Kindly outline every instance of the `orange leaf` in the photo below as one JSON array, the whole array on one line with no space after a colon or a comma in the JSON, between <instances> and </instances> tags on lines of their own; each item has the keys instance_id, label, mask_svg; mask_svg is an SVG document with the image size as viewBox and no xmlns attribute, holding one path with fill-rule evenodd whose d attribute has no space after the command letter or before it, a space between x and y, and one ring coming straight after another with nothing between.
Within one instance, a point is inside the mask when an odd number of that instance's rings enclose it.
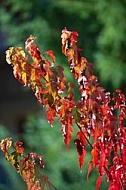
<instances>
[{"instance_id":1,"label":"orange leaf","mask_svg":"<svg viewBox=\"0 0 126 190\"><path fill-rule=\"evenodd\" d=\"M53 51L51 50L49 50L45 53L53 60L51 61L55 62L55 58L56 59Z\"/></svg>"},{"instance_id":2,"label":"orange leaf","mask_svg":"<svg viewBox=\"0 0 126 190\"><path fill-rule=\"evenodd\" d=\"M94 150L93 148L91 152L92 156L92 160L94 167L96 167L98 159L98 153L97 149L94 148Z\"/></svg>"},{"instance_id":3,"label":"orange leaf","mask_svg":"<svg viewBox=\"0 0 126 190\"><path fill-rule=\"evenodd\" d=\"M17 153L21 155L22 154L24 153L23 142L18 141L18 142L15 143L14 146L16 150Z\"/></svg>"},{"instance_id":4,"label":"orange leaf","mask_svg":"<svg viewBox=\"0 0 126 190\"><path fill-rule=\"evenodd\" d=\"M74 50L72 49L70 49L68 50L66 55L68 56L68 61L69 63L71 59L72 60L74 57Z\"/></svg>"}]
</instances>

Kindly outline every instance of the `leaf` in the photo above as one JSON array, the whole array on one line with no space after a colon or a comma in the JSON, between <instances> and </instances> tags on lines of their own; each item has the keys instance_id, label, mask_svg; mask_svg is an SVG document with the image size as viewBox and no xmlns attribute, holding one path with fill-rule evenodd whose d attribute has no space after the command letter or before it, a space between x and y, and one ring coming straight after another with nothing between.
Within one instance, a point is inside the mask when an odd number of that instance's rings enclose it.
<instances>
[{"instance_id":1,"label":"leaf","mask_svg":"<svg viewBox=\"0 0 126 190\"><path fill-rule=\"evenodd\" d=\"M101 183L103 179L101 176L97 179L96 184L96 190L99 190L100 188Z\"/></svg>"},{"instance_id":2,"label":"leaf","mask_svg":"<svg viewBox=\"0 0 126 190\"><path fill-rule=\"evenodd\" d=\"M12 60L11 57L13 53L14 49L14 47L10 47L7 51L6 49L6 60L8 64L12 64Z\"/></svg>"},{"instance_id":3,"label":"leaf","mask_svg":"<svg viewBox=\"0 0 126 190\"><path fill-rule=\"evenodd\" d=\"M74 46L77 42L77 37L79 36L77 32L76 31L72 31L70 35L70 38L72 46Z\"/></svg>"},{"instance_id":4,"label":"leaf","mask_svg":"<svg viewBox=\"0 0 126 190\"><path fill-rule=\"evenodd\" d=\"M76 108L78 107L74 107L72 110L72 113L74 118L77 123L80 122L81 118L81 112L80 114L79 109Z\"/></svg>"},{"instance_id":5,"label":"leaf","mask_svg":"<svg viewBox=\"0 0 126 190\"><path fill-rule=\"evenodd\" d=\"M87 181L89 178L89 176L93 166L92 162L93 161L89 162L89 165L87 175Z\"/></svg>"},{"instance_id":6,"label":"leaf","mask_svg":"<svg viewBox=\"0 0 126 190\"><path fill-rule=\"evenodd\" d=\"M120 189L117 184L118 183L114 182L109 186L108 190L120 190Z\"/></svg>"},{"instance_id":7,"label":"leaf","mask_svg":"<svg viewBox=\"0 0 126 190\"><path fill-rule=\"evenodd\" d=\"M55 58L56 59L53 51L52 50L48 50L46 53L52 60L52 62L55 62Z\"/></svg>"},{"instance_id":8,"label":"leaf","mask_svg":"<svg viewBox=\"0 0 126 190\"><path fill-rule=\"evenodd\" d=\"M82 132L82 130L78 132L77 135L82 143L83 146L85 146L87 141L86 138L87 133L84 129Z\"/></svg>"},{"instance_id":9,"label":"leaf","mask_svg":"<svg viewBox=\"0 0 126 190\"><path fill-rule=\"evenodd\" d=\"M71 100L73 99L74 101L74 89L75 85L72 83L68 83L68 90L67 97L70 101Z\"/></svg>"},{"instance_id":10,"label":"leaf","mask_svg":"<svg viewBox=\"0 0 126 190\"><path fill-rule=\"evenodd\" d=\"M33 61L33 64L34 68L38 68L40 65L41 60L42 62L41 54L41 50L40 52L39 48L36 44L36 38L34 36L30 36L26 41L25 44L25 48L27 52L28 52L31 57Z\"/></svg>"},{"instance_id":11,"label":"leaf","mask_svg":"<svg viewBox=\"0 0 126 190\"><path fill-rule=\"evenodd\" d=\"M57 98L58 94L57 90L57 86L55 82L49 82L46 84L46 88L48 95L46 96L53 96L51 97L55 100Z\"/></svg>"},{"instance_id":12,"label":"leaf","mask_svg":"<svg viewBox=\"0 0 126 190\"><path fill-rule=\"evenodd\" d=\"M72 49L70 49L68 50L66 55L68 56L68 62L70 62L74 57L74 50Z\"/></svg>"},{"instance_id":13,"label":"leaf","mask_svg":"<svg viewBox=\"0 0 126 190\"><path fill-rule=\"evenodd\" d=\"M64 89L65 91L66 86L65 82L66 84L66 78L64 76L64 68L62 66L58 66L56 67L57 75L57 80L58 86L57 87L59 88L58 92L59 94L63 93Z\"/></svg>"},{"instance_id":14,"label":"leaf","mask_svg":"<svg viewBox=\"0 0 126 190\"><path fill-rule=\"evenodd\" d=\"M82 143L79 139L75 139L74 142L76 146L78 153L78 158L80 170L82 170L82 167L84 163L84 160L86 152Z\"/></svg>"},{"instance_id":15,"label":"leaf","mask_svg":"<svg viewBox=\"0 0 126 190\"><path fill-rule=\"evenodd\" d=\"M64 45L65 44L67 39L69 36L69 30L68 32L66 27L65 29L62 30L61 39L62 37L62 44Z\"/></svg>"},{"instance_id":16,"label":"leaf","mask_svg":"<svg viewBox=\"0 0 126 190\"><path fill-rule=\"evenodd\" d=\"M98 159L98 152L96 148L93 148L91 152L92 156L92 162L94 167L96 167Z\"/></svg>"},{"instance_id":17,"label":"leaf","mask_svg":"<svg viewBox=\"0 0 126 190\"><path fill-rule=\"evenodd\" d=\"M30 36L26 41L25 44L25 48L28 52L29 45L30 47L34 41L35 42L36 39L37 38L31 35Z\"/></svg>"},{"instance_id":18,"label":"leaf","mask_svg":"<svg viewBox=\"0 0 126 190\"><path fill-rule=\"evenodd\" d=\"M18 172L19 168L19 162L17 161L18 155L15 150L14 152L13 152L10 154L6 155L6 159Z\"/></svg>"},{"instance_id":19,"label":"leaf","mask_svg":"<svg viewBox=\"0 0 126 190\"><path fill-rule=\"evenodd\" d=\"M2 139L0 143L0 147L4 154L8 153L8 149L11 147L12 143L12 138L4 138L6 139Z\"/></svg>"},{"instance_id":20,"label":"leaf","mask_svg":"<svg viewBox=\"0 0 126 190\"><path fill-rule=\"evenodd\" d=\"M73 131L71 127L72 126L66 125L62 125L61 131L63 132L63 136L64 142L67 147L69 147L69 143L72 138L71 134Z\"/></svg>"},{"instance_id":21,"label":"leaf","mask_svg":"<svg viewBox=\"0 0 126 190\"><path fill-rule=\"evenodd\" d=\"M106 156L105 150L102 150L102 152L100 156L100 162L98 168L99 173L101 176L104 175L104 168L108 169L109 162L108 161L106 158L107 154Z\"/></svg>"},{"instance_id":22,"label":"leaf","mask_svg":"<svg viewBox=\"0 0 126 190\"><path fill-rule=\"evenodd\" d=\"M16 150L17 154L22 155L24 153L23 142L18 141L18 142L15 143L14 146Z\"/></svg>"},{"instance_id":23,"label":"leaf","mask_svg":"<svg viewBox=\"0 0 126 190\"><path fill-rule=\"evenodd\" d=\"M46 112L47 120L51 125L54 121L54 117L56 116L56 111L53 109L48 109Z\"/></svg>"}]
</instances>

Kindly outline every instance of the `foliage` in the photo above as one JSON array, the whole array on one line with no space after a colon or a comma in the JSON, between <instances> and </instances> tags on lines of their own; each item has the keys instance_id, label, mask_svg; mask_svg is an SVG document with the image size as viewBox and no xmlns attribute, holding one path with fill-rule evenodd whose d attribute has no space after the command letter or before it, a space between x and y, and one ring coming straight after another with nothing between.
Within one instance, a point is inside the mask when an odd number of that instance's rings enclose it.
<instances>
[{"instance_id":1,"label":"foliage","mask_svg":"<svg viewBox=\"0 0 126 190\"><path fill-rule=\"evenodd\" d=\"M126 115L125 98L120 89L115 91L112 98L109 92L105 92L103 88L98 85L98 78L93 73L93 64L89 62L86 58L81 56L82 49L77 46L77 41L78 33L74 31L69 31L65 28L62 32L61 39L62 37L62 53L68 57L68 62L70 66L70 70L74 77L78 81L81 99L75 102L74 91L74 84L67 81L64 75L64 70L62 66L54 66L55 56L52 50L46 51L48 52L42 53L36 43L36 39L34 36L30 36L26 41L25 46L26 51L27 51L32 59L32 63L31 64L21 47L15 48L11 47L6 52L6 61L13 66L13 72L16 79L24 85L31 88L40 104L46 107L46 112L47 120L52 126L56 115L61 124L61 130L63 134L63 139L66 146L69 147L69 144L72 138L72 134L74 130L74 125L75 123L78 129L76 138L74 141L78 154L78 162L81 171L84 164L85 156L87 152L87 145L91 148L92 159L89 164L87 175L87 180L92 169L98 167L99 176L96 182L96 190L100 189L99 188L105 174L109 183L109 190L115 189L117 190L126 188L126 175L125 177L126 169L126 152L125 148L126 144L126 134L125 123ZM16 162L17 154L21 156L23 153L23 148L21 142L15 143L16 157L8 154L8 149L11 145L11 139L6 139L1 141L1 147L10 162L12 161ZM29 154L24 159L29 162ZM34 165L34 162L31 157L32 164ZM17 166L15 170L19 170Z\"/></svg>"},{"instance_id":2,"label":"foliage","mask_svg":"<svg viewBox=\"0 0 126 190\"><path fill-rule=\"evenodd\" d=\"M90 177L90 180L87 181L86 178L89 160L91 159L90 150L87 149L87 153L85 159L85 163L83 167L81 173L78 166L77 159L78 156L76 150L75 152L75 147L74 140L76 137L76 131L75 133L76 128L74 128L74 132L72 135L72 139L69 144L70 148L66 148L63 142L62 136L60 131L59 129L60 123L57 118L54 119L53 128L50 128L50 124L48 124L46 120L45 110L46 109L42 110L33 115L29 115L26 122L23 125L24 132L22 134L20 138L24 142L26 151L29 152L33 151L38 153L44 155L44 159L46 162L44 170L44 172L48 177L49 175L49 179L57 189L62 189L66 190L70 189L74 190L79 189L83 189L88 188L86 189L94 190L95 181L96 181L98 174L96 170L92 170ZM104 178L101 188L104 187L103 189L107 189L108 184Z\"/></svg>"},{"instance_id":3,"label":"foliage","mask_svg":"<svg viewBox=\"0 0 126 190\"><path fill-rule=\"evenodd\" d=\"M24 181L26 182L28 190L36 190L45 189L45 188L47 184L50 188L54 186L48 181L48 177L44 174L40 174L37 166L36 161L38 158L39 164L43 169L44 167L44 163L42 155L38 155L38 157L36 153L30 153L26 155L24 155L24 152L23 143L19 141L14 143L14 145L12 145L12 140L11 138L7 138L2 140L1 139L0 147L3 152L5 155L6 160L11 163L11 164L17 171L21 176ZM10 152L10 148L14 148L11 150ZM55 190L55 187L54 188Z\"/></svg>"},{"instance_id":4,"label":"foliage","mask_svg":"<svg viewBox=\"0 0 126 190\"><path fill-rule=\"evenodd\" d=\"M108 3L107 1L101 2L103 1L97 1L95 7L97 14L98 19L103 26L102 30L100 31L100 35L98 36L97 43L98 49L95 54L96 66L99 71L100 77L103 81L108 81L108 80L113 83L114 88L118 86L122 87L125 82L124 72L126 68L125 67L126 60L124 54L125 49L126 51L126 39L125 41L126 26L122 26L124 25L124 21L126 17L126 13L125 11L126 7L126 3L122 0L121 1L116 0L113 8L113 2ZM118 22L118 26L117 28L117 24ZM125 92L125 87L124 90Z\"/></svg>"}]
</instances>

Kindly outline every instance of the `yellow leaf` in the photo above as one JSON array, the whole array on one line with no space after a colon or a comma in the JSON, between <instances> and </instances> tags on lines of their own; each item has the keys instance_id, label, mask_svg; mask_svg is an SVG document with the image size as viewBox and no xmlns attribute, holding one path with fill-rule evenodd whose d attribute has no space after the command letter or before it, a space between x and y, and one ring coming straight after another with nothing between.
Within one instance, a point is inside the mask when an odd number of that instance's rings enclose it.
<instances>
[{"instance_id":1,"label":"yellow leaf","mask_svg":"<svg viewBox=\"0 0 126 190\"><path fill-rule=\"evenodd\" d=\"M12 64L11 56L14 50L14 48L12 47L10 47L9 50L6 50L6 60L8 64Z\"/></svg>"},{"instance_id":2,"label":"yellow leaf","mask_svg":"<svg viewBox=\"0 0 126 190\"><path fill-rule=\"evenodd\" d=\"M10 138L4 138L6 139L2 139L0 143L0 147L2 151L6 154L7 153L9 148L11 147L12 143L12 139Z\"/></svg>"}]
</instances>

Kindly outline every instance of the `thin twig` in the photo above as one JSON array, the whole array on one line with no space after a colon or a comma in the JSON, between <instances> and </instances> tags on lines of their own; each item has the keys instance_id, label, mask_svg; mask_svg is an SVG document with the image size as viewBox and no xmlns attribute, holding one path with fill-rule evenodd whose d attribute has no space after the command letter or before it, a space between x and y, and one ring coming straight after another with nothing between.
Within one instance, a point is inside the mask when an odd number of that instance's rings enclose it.
<instances>
[{"instance_id":1,"label":"thin twig","mask_svg":"<svg viewBox=\"0 0 126 190\"><path fill-rule=\"evenodd\" d=\"M76 123L78 127L82 133L87 142L90 146L93 150L93 147L89 140L88 139L83 132L81 128L77 122Z\"/></svg>"}]
</instances>

